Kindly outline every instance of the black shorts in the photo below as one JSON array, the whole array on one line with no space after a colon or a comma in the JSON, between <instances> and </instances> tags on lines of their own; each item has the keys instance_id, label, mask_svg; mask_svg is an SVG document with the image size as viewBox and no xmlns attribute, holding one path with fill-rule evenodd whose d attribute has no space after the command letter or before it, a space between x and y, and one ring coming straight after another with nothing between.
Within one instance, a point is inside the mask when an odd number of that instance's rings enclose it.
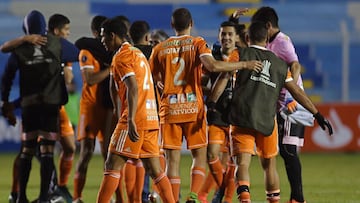
<instances>
[{"instance_id":1,"label":"black shorts","mask_svg":"<svg viewBox=\"0 0 360 203\"><path fill-rule=\"evenodd\" d=\"M25 107L22 108L22 118L23 132L29 132L41 130L41 131L50 132L59 132L59 115L60 105L42 104L40 105L33 105Z\"/></svg>"},{"instance_id":2,"label":"black shorts","mask_svg":"<svg viewBox=\"0 0 360 203\"><path fill-rule=\"evenodd\" d=\"M277 116L278 132L279 140L279 144L287 144L299 146L303 146L304 140L305 126L288 122L283 119L279 113Z\"/></svg>"}]
</instances>

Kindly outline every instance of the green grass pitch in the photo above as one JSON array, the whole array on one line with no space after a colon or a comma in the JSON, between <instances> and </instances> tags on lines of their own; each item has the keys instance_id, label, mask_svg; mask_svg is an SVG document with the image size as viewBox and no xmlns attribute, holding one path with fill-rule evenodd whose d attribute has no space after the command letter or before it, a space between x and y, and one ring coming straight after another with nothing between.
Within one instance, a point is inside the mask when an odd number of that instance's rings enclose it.
<instances>
[{"instance_id":1,"label":"green grass pitch","mask_svg":"<svg viewBox=\"0 0 360 203\"><path fill-rule=\"evenodd\" d=\"M360 161L359 154L343 154L301 154L303 170L303 181L305 197L308 203L360 203ZM95 155L90 163L87 180L83 194L83 200L87 203L95 203L97 193L102 177L102 159L100 155ZM12 169L12 164L16 154L12 153L2 153L0 156L1 163L0 172L0 203L6 202L11 189ZM257 157L253 157L251 168L251 191L253 203L265 203L263 174ZM189 191L189 171L191 164L191 157L187 154L182 155L181 170L182 182L181 193L182 197L181 202L185 202L185 199ZM39 165L34 158L27 192L28 196L31 200L36 198L39 192ZM289 185L286 176L282 159L279 156L277 162L281 185L281 202L286 202L289 196ZM73 176L73 172L70 177L69 186L70 191L72 194ZM56 155L56 165L58 160Z\"/></svg>"}]
</instances>

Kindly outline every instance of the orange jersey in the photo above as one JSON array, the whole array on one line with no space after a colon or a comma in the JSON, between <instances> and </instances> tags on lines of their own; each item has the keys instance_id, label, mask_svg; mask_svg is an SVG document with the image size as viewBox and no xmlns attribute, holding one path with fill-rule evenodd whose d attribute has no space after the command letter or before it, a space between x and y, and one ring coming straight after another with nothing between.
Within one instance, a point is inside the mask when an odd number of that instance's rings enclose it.
<instances>
[{"instance_id":1,"label":"orange jersey","mask_svg":"<svg viewBox=\"0 0 360 203\"><path fill-rule=\"evenodd\" d=\"M155 76L160 75L164 88L160 103L160 119L166 123L180 123L196 121L198 119L202 119L204 115L203 95L201 87L202 64L201 63L200 56L205 55L211 55L211 51L208 47L205 40L200 37L194 37L188 35L172 37L164 41L155 47L150 58L150 65Z\"/></svg>"},{"instance_id":2,"label":"orange jersey","mask_svg":"<svg viewBox=\"0 0 360 203\"><path fill-rule=\"evenodd\" d=\"M80 51L79 57L79 61L80 69L82 73L83 82L81 99L80 101L80 105L85 104L95 104L97 101L97 95L96 97L98 85L96 84L89 86L85 81L84 69L93 69L95 73L100 71L100 65L99 63L89 51L84 49Z\"/></svg>"},{"instance_id":3,"label":"orange jersey","mask_svg":"<svg viewBox=\"0 0 360 203\"><path fill-rule=\"evenodd\" d=\"M116 130L123 129L127 129L128 108L127 97L127 88L123 80L131 76L135 76L138 88L138 99L137 110L135 116L135 122L138 130L144 130L159 129L158 117L156 101L153 81L150 68L146 58L142 52L128 43L124 43L112 59L111 72L118 89L118 94L121 101L121 107L120 118L117 125Z\"/></svg>"}]
</instances>

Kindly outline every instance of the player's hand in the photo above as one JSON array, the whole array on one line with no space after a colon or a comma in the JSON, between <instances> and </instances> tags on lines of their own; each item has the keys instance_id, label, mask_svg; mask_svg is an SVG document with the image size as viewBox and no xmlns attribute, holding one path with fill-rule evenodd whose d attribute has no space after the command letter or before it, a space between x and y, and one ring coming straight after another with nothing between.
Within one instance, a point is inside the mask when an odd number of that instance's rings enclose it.
<instances>
[{"instance_id":1,"label":"player's hand","mask_svg":"<svg viewBox=\"0 0 360 203\"><path fill-rule=\"evenodd\" d=\"M4 102L2 106L2 111L3 115L7 120L10 125L15 126L16 124L16 117L14 113L15 106L13 105L15 104L13 104L9 102Z\"/></svg>"},{"instance_id":2,"label":"player's hand","mask_svg":"<svg viewBox=\"0 0 360 203\"><path fill-rule=\"evenodd\" d=\"M322 129L324 130L328 129L327 130L330 136L331 135L333 134L333 130L331 125L330 122L321 115L319 111L318 113L317 113L313 115L314 117L315 118Z\"/></svg>"},{"instance_id":3,"label":"player's hand","mask_svg":"<svg viewBox=\"0 0 360 203\"><path fill-rule=\"evenodd\" d=\"M263 66L262 62L256 60L252 60L250 61L246 61L246 67L247 69L257 71L255 72L260 73L262 70Z\"/></svg>"},{"instance_id":4,"label":"player's hand","mask_svg":"<svg viewBox=\"0 0 360 203\"><path fill-rule=\"evenodd\" d=\"M138 134L136 125L134 121L133 120L129 120L128 123L128 135L131 141L133 142L137 142L140 138L139 134Z\"/></svg>"},{"instance_id":5,"label":"player's hand","mask_svg":"<svg viewBox=\"0 0 360 203\"><path fill-rule=\"evenodd\" d=\"M43 46L41 45L46 45L47 41L47 37L41 35L35 34L30 34L32 35L28 35L24 36L25 41L26 41L34 45L38 45Z\"/></svg>"},{"instance_id":6,"label":"player's hand","mask_svg":"<svg viewBox=\"0 0 360 203\"><path fill-rule=\"evenodd\" d=\"M164 84L160 81L156 81L158 82L156 83L157 87L159 90L160 91L162 92L164 88Z\"/></svg>"},{"instance_id":7,"label":"player's hand","mask_svg":"<svg viewBox=\"0 0 360 203\"><path fill-rule=\"evenodd\" d=\"M286 105L288 112L292 113L296 111L297 109L297 102L294 100L288 100L290 101L286 101Z\"/></svg>"},{"instance_id":8,"label":"player's hand","mask_svg":"<svg viewBox=\"0 0 360 203\"><path fill-rule=\"evenodd\" d=\"M237 19L241 18L239 17L243 15L245 15L243 14L249 11L249 9L247 8L241 8L237 9L232 15L232 18Z\"/></svg>"}]
</instances>

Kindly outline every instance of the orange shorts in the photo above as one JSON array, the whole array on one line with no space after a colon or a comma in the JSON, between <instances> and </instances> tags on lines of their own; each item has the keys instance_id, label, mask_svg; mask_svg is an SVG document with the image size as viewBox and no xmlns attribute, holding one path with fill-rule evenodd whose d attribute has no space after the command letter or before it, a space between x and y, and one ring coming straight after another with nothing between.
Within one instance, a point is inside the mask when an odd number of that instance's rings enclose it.
<instances>
[{"instance_id":1,"label":"orange shorts","mask_svg":"<svg viewBox=\"0 0 360 203\"><path fill-rule=\"evenodd\" d=\"M136 142L132 142L127 134L127 130L121 129L116 129L112 135L109 147L109 151L112 153L131 158L136 158L134 159L143 158L159 157L159 151L158 138L159 130L138 130L138 135L139 133L140 139Z\"/></svg>"},{"instance_id":2,"label":"orange shorts","mask_svg":"<svg viewBox=\"0 0 360 203\"><path fill-rule=\"evenodd\" d=\"M275 122L274 128L272 134L268 136L265 136L261 133L253 129L242 128L235 126L231 126L231 134L232 144L231 149L233 157L234 156L240 153L246 153L255 154L255 143L256 145L256 152L258 156L265 158L270 158L276 156L278 152L278 134L277 123Z\"/></svg>"},{"instance_id":3,"label":"orange shorts","mask_svg":"<svg viewBox=\"0 0 360 203\"><path fill-rule=\"evenodd\" d=\"M80 111L78 127L77 128L77 140L81 140L86 138L93 139L97 138L100 142L104 140L104 135L106 132L107 128L110 128L113 116L112 115L111 109L107 109L99 105L92 105L87 106L85 105L80 107ZM112 132L110 130L109 137Z\"/></svg>"},{"instance_id":4,"label":"orange shorts","mask_svg":"<svg viewBox=\"0 0 360 203\"><path fill-rule=\"evenodd\" d=\"M161 132L163 141L162 145L164 149L173 149L180 150L182 147L183 135L187 143L187 149L196 149L201 148L207 146L207 135L206 130L207 128L205 119L204 119L193 122L179 123L171 123L161 124Z\"/></svg>"},{"instance_id":5,"label":"orange shorts","mask_svg":"<svg viewBox=\"0 0 360 203\"><path fill-rule=\"evenodd\" d=\"M68 116L64 106L61 106L59 113L60 119L60 136L63 137L70 136L74 136L74 130L70 120Z\"/></svg>"},{"instance_id":6,"label":"orange shorts","mask_svg":"<svg viewBox=\"0 0 360 203\"><path fill-rule=\"evenodd\" d=\"M221 146L221 152L228 152L229 142L230 127L220 126L215 125L212 125L208 126L208 143L211 144L220 144Z\"/></svg>"}]
</instances>

